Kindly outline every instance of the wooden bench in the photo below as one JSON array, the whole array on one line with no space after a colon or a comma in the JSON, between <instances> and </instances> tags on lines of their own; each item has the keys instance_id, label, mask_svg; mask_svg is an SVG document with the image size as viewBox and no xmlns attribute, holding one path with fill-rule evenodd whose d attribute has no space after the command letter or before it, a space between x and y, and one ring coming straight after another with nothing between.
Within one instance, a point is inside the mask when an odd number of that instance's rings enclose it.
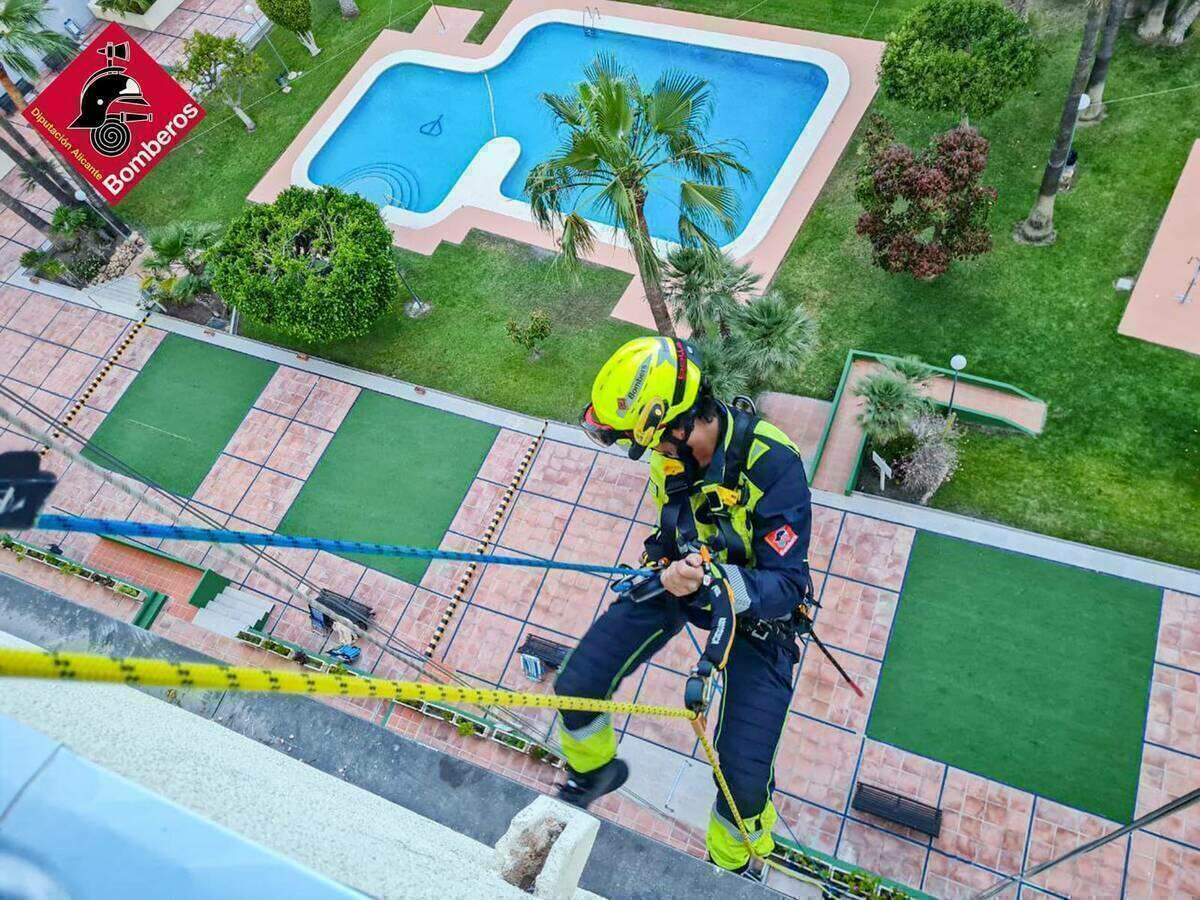
<instances>
[{"instance_id":1,"label":"wooden bench","mask_svg":"<svg viewBox=\"0 0 1200 900\"><path fill-rule=\"evenodd\" d=\"M571 649L570 647L541 636L529 634L518 651L521 656L523 669L526 677L533 681L542 681L545 666L556 670L562 665Z\"/></svg>"},{"instance_id":2,"label":"wooden bench","mask_svg":"<svg viewBox=\"0 0 1200 900\"><path fill-rule=\"evenodd\" d=\"M902 796L890 790L858 782L852 804L852 808L860 812L867 813L916 830L934 837L939 836L942 814L941 810Z\"/></svg>"}]
</instances>

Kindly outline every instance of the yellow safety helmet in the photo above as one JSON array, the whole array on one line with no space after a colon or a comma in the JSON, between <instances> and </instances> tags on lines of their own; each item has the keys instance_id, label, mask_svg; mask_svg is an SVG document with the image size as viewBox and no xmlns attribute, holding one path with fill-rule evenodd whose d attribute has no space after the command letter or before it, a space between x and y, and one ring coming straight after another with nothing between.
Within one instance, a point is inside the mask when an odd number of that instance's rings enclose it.
<instances>
[{"instance_id":1,"label":"yellow safety helmet","mask_svg":"<svg viewBox=\"0 0 1200 900\"><path fill-rule=\"evenodd\" d=\"M590 403L580 417L581 427L594 442L606 447L618 444L629 447L629 457L636 460L649 448L659 443L673 420L692 409L696 401L702 380L698 351L680 339L661 337L644 337L629 341L617 350L602 367L593 384Z\"/></svg>"}]
</instances>

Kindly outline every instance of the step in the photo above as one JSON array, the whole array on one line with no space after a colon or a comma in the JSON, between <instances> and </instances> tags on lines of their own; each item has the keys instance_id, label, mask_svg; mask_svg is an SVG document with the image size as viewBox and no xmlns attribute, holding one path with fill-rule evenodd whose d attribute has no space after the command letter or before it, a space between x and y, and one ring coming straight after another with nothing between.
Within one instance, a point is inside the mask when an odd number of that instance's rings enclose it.
<instances>
[{"instance_id":1,"label":"step","mask_svg":"<svg viewBox=\"0 0 1200 900\"><path fill-rule=\"evenodd\" d=\"M209 607L216 606L236 614L249 616L252 621L256 621L274 608L274 603L240 591L232 591L227 587L210 602Z\"/></svg>"},{"instance_id":2,"label":"step","mask_svg":"<svg viewBox=\"0 0 1200 900\"><path fill-rule=\"evenodd\" d=\"M245 629L246 625L238 620L206 607L199 610L193 620L193 624L218 634L235 638L239 632Z\"/></svg>"}]
</instances>

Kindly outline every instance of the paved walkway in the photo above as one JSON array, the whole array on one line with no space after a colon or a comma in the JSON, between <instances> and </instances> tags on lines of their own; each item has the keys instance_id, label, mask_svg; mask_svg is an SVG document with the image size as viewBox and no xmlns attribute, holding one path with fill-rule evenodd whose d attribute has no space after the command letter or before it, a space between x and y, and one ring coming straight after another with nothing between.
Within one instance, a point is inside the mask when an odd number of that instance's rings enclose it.
<instances>
[{"instance_id":1,"label":"paved walkway","mask_svg":"<svg viewBox=\"0 0 1200 900\"><path fill-rule=\"evenodd\" d=\"M866 499L817 493L810 557L823 604L817 619L825 637L866 692L865 701L845 690L818 653L804 656L777 761L777 805L798 840L942 897L960 897L1114 827L1094 816L868 738L866 728L918 528L903 519L910 508L877 500L868 516L855 506ZM273 530L324 451L360 388L382 386L428 403L432 393L236 338L207 337L285 362L228 443L196 498L208 515L239 527ZM499 551L556 560L632 561L653 525L644 465L576 443L578 434L559 426L542 445L496 536ZM525 680L516 650L530 633L573 645L611 597L604 580L590 575L483 566L467 591L435 658L471 682L527 690L550 690ZM1176 576L1190 591L1165 590L1137 803L1141 813L1200 779L1200 575L1144 562L1146 579ZM95 365L122 337L128 321L8 286L0 288L0 340L17 364L2 373L4 384L44 405L67 409L89 377L76 355L95 354ZM700 853L711 777L688 730L665 722L619 720L623 753L638 763L633 787L653 810L622 794L600 803L598 813L693 853ZM1036 880L1041 896L1195 896L1193 881L1200 870L1200 812L1192 812ZM380 635L418 649L426 646L461 575L463 564L437 563L414 585L344 559L310 551L271 551L305 577L373 606ZM549 790L557 771L496 744L462 737L448 724L378 700L330 700L350 713L543 790ZM444 539L444 548L474 549L539 422L460 400L455 410L483 418L510 417L484 461ZM326 639L310 632L306 610L286 590L204 546L178 544L168 549L276 602L267 628L317 652ZM860 779L940 805L945 814L943 834L935 842L849 809L850 793ZM620 688L620 699L675 705L697 651L686 631ZM142 519L147 510L53 453L47 458L62 478L54 503L67 511ZM278 659L197 626L169 602L153 627L156 632L230 662L262 665ZM96 587L0 553L0 569L25 578L125 619L137 608L94 595ZM96 427L164 334L151 326L137 338L112 379L80 418L85 430ZM368 647L362 665L384 677L411 677L411 670L390 656ZM956 518L920 509L919 527L952 528ZM201 328L156 317L155 323L204 338ZM548 733L550 715L523 713ZM0 437L5 448L24 444L10 433ZM1126 559L1094 550L1099 560Z\"/></svg>"},{"instance_id":2,"label":"paved walkway","mask_svg":"<svg viewBox=\"0 0 1200 900\"><path fill-rule=\"evenodd\" d=\"M814 488L835 493L849 492L848 483L859 462L864 436L859 417L864 405L863 400L854 394L854 388L862 378L884 367L876 360L856 359L853 363L832 422L813 482ZM1035 434L1040 434L1045 424L1046 406L1044 402L1028 400L1008 392L960 380L954 393L954 406L1006 419ZM952 385L951 378L936 374L923 393L938 403L945 404L949 401Z\"/></svg>"}]
</instances>

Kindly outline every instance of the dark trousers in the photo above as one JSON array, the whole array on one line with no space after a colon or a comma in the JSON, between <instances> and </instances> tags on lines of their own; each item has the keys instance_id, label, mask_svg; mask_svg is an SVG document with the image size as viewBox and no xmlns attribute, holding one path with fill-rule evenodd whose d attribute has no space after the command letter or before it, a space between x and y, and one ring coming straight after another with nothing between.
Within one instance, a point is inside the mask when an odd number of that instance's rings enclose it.
<instances>
[{"instance_id":1,"label":"dark trousers","mask_svg":"<svg viewBox=\"0 0 1200 900\"><path fill-rule=\"evenodd\" d=\"M715 746L732 794L743 818L759 815L769 800L774 786L774 755L785 724L793 692L792 677L798 654L796 646L737 634L724 673L718 716ZM559 673L554 689L559 695L607 699L615 692L622 680L648 661L682 629L687 620L678 599L642 602L619 601L610 606L592 625ZM584 729L598 717L596 713L562 711L563 723L572 731ZM717 812L727 819L733 818L724 797L718 791Z\"/></svg>"}]
</instances>

